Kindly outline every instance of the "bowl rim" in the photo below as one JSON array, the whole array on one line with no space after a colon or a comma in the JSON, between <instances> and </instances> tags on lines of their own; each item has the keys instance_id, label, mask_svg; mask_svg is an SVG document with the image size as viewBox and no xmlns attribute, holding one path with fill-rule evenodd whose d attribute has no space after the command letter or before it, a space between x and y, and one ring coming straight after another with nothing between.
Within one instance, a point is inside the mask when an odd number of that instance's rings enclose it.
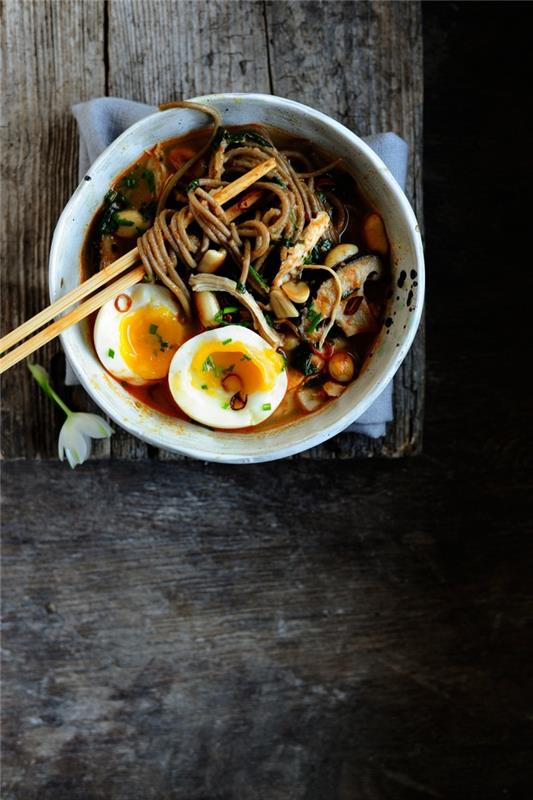
<instances>
[{"instance_id":1,"label":"bowl rim","mask_svg":"<svg viewBox=\"0 0 533 800\"><path fill-rule=\"evenodd\" d=\"M172 446L162 443L161 439L141 430L119 417L119 413L108 409L100 400L100 393L78 367L76 356L73 352L68 330L60 335L61 343L70 364L83 388L102 410L122 428L140 440L156 447L197 459L221 463L259 463L288 457L320 444L344 430L364 413L393 379L406 356L416 335L422 315L425 295L425 269L422 237L416 216L405 194L384 162L363 139L341 123L324 113L302 103L274 95L261 93L227 92L202 95L190 98L191 102L228 101L238 102L243 101L271 105L311 117L328 127L362 153L380 175L403 217L406 227L409 232L414 255L418 285L412 312L400 345L381 374L373 377L365 395L335 421L331 422L320 431L314 432L309 443L305 437L290 445L279 444L273 451L265 452L264 448L251 455L220 452L214 449L205 452L185 443L180 436L179 444ZM49 292L52 300L57 286L55 265L58 261L58 252L60 245L60 232L84 185L82 179L66 204L55 227L49 255ZM150 113L130 126L111 142L90 166L87 172L95 170L106 160L110 149L119 147L123 140L148 124L152 118L179 113L182 109L174 108Z\"/></svg>"}]
</instances>

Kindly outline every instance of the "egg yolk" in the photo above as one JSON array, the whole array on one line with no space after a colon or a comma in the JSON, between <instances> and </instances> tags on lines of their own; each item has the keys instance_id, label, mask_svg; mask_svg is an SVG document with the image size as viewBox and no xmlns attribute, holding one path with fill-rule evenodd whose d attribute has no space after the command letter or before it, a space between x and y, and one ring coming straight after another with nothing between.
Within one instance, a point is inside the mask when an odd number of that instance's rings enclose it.
<instances>
[{"instance_id":1,"label":"egg yolk","mask_svg":"<svg viewBox=\"0 0 533 800\"><path fill-rule=\"evenodd\" d=\"M121 320L119 332L120 340L120 352L125 362L131 370L145 380L160 380L168 374L170 362L177 349L187 337L184 326L171 311L162 306L146 306L128 314Z\"/></svg>"},{"instance_id":2,"label":"egg yolk","mask_svg":"<svg viewBox=\"0 0 533 800\"><path fill-rule=\"evenodd\" d=\"M208 342L197 351L192 361L191 370L194 385L206 391L223 388L231 393L236 387L232 385L229 376L237 376L242 385L242 391L247 395L257 392L270 391L274 386L278 375L284 368L284 358L274 350L255 350L241 342L232 342L225 345L221 342Z\"/></svg>"}]
</instances>

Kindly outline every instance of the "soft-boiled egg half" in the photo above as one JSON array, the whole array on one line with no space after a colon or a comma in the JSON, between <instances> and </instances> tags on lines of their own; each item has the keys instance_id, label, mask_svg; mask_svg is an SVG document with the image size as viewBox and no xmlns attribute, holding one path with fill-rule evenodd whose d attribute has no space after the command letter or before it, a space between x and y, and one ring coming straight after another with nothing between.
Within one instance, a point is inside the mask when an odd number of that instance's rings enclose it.
<instances>
[{"instance_id":1,"label":"soft-boiled egg half","mask_svg":"<svg viewBox=\"0 0 533 800\"><path fill-rule=\"evenodd\" d=\"M181 309L168 288L150 284L138 284L113 298L101 307L96 318L94 329L94 342L97 353L105 368L116 378L131 384L140 385L166 378L172 358L180 346L193 332L183 319Z\"/></svg>"},{"instance_id":2,"label":"soft-boiled egg half","mask_svg":"<svg viewBox=\"0 0 533 800\"><path fill-rule=\"evenodd\" d=\"M187 415L198 422L214 428L231 429L257 425L271 415L283 400L287 387L287 376L284 356L273 348L256 333L242 326L230 325L225 327L209 330L195 336L184 343L173 356L169 371L169 387L174 400Z\"/></svg>"}]
</instances>

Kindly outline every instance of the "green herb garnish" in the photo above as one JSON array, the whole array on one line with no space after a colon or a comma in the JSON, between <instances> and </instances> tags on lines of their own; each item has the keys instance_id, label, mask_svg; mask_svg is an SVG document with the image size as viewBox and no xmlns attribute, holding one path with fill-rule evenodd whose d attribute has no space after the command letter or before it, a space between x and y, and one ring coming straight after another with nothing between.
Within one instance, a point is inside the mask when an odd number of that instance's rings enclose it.
<instances>
[{"instance_id":1,"label":"green herb garnish","mask_svg":"<svg viewBox=\"0 0 533 800\"><path fill-rule=\"evenodd\" d=\"M303 342L292 353L292 365L306 376L312 375L318 371L318 368L312 359L313 352L307 343Z\"/></svg>"},{"instance_id":2,"label":"green herb garnish","mask_svg":"<svg viewBox=\"0 0 533 800\"><path fill-rule=\"evenodd\" d=\"M322 263L322 259L333 246L333 242L328 239L324 239L323 241L316 245L306 257L303 262L305 264L312 264L316 263L318 264Z\"/></svg>"},{"instance_id":3,"label":"green herb garnish","mask_svg":"<svg viewBox=\"0 0 533 800\"><path fill-rule=\"evenodd\" d=\"M233 132L229 132L227 129L223 129L223 132L218 143L224 138L230 146L236 146L244 144L246 139L265 147L271 148L272 146L268 140L255 131L251 130L245 130Z\"/></svg>"},{"instance_id":4,"label":"green herb garnish","mask_svg":"<svg viewBox=\"0 0 533 800\"><path fill-rule=\"evenodd\" d=\"M278 243L287 248L291 247L293 243L291 239L287 237L283 237L278 240Z\"/></svg>"},{"instance_id":5,"label":"green herb garnish","mask_svg":"<svg viewBox=\"0 0 533 800\"><path fill-rule=\"evenodd\" d=\"M249 271L251 275L261 288L267 292L269 291L269 286L259 272L251 265L249 267Z\"/></svg>"},{"instance_id":6,"label":"green herb garnish","mask_svg":"<svg viewBox=\"0 0 533 800\"><path fill-rule=\"evenodd\" d=\"M232 342L232 338L228 338L228 339L222 341L222 344L225 345L230 344L228 343Z\"/></svg>"},{"instance_id":7,"label":"green herb garnish","mask_svg":"<svg viewBox=\"0 0 533 800\"><path fill-rule=\"evenodd\" d=\"M309 319L310 324L307 329L307 333L311 333L315 331L318 325L322 319L321 315L314 309L312 305L308 308L307 317L308 321Z\"/></svg>"},{"instance_id":8,"label":"green herb garnish","mask_svg":"<svg viewBox=\"0 0 533 800\"><path fill-rule=\"evenodd\" d=\"M262 409L265 411L267 411L271 410L271 405L270 403L266 403L262 405Z\"/></svg>"},{"instance_id":9,"label":"green herb garnish","mask_svg":"<svg viewBox=\"0 0 533 800\"><path fill-rule=\"evenodd\" d=\"M286 189L287 187L288 189L287 184L285 184L278 176L274 176L274 177L270 179L270 182L274 183Z\"/></svg>"},{"instance_id":10,"label":"green herb garnish","mask_svg":"<svg viewBox=\"0 0 533 800\"><path fill-rule=\"evenodd\" d=\"M118 213L116 213L115 218L115 219L117 226L125 226L127 227L132 226L135 224L133 221L125 219L120 217Z\"/></svg>"},{"instance_id":11,"label":"green herb garnish","mask_svg":"<svg viewBox=\"0 0 533 800\"><path fill-rule=\"evenodd\" d=\"M187 185L186 189L186 193L188 193L194 190L199 187L200 183L198 178L195 178Z\"/></svg>"},{"instance_id":12,"label":"green herb garnish","mask_svg":"<svg viewBox=\"0 0 533 800\"><path fill-rule=\"evenodd\" d=\"M109 358L114 358L115 352L112 348L109 348L107 353Z\"/></svg>"},{"instance_id":13,"label":"green herb garnish","mask_svg":"<svg viewBox=\"0 0 533 800\"><path fill-rule=\"evenodd\" d=\"M208 388L207 384L202 384L201 387L202 390L207 390Z\"/></svg>"},{"instance_id":14,"label":"green herb garnish","mask_svg":"<svg viewBox=\"0 0 533 800\"><path fill-rule=\"evenodd\" d=\"M228 306L223 308L215 314L214 319L217 323L223 323L223 317L228 314L232 314L238 312L238 308L234 306Z\"/></svg>"},{"instance_id":15,"label":"green herb garnish","mask_svg":"<svg viewBox=\"0 0 533 800\"><path fill-rule=\"evenodd\" d=\"M142 173L142 177L146 182L151 193L154 193L155 189L155 179L154 172L149 169L145 169Z\"/></svg>"},{"instance_id":16,"label":"green herb garnish","mask_svg":"<svg viewBox=\"0 0 533 800\"><path fill-rule=\"evenodd\" d=\"M243 354L242 358L239 360L244 361L242 360L250 361L252 360L251 356L247 355L248 354Z\"/></svg>"},{"instance_id":17,"label":"green herb garnish","mask_svg":"<svg viewBox=\"0 0 533 800\"><path fill-rule=\"evenodd\" d=\"M202 365L202 372L206 372L210 369L215 370L216 368L211 356L210 354L205 360Z\"/></svg>"},{"instance_id":18,"label":"green herb garnish","mask_svg":"<svg viewBox=\"0 0 533 800\"><path fill-rule=\"evenodd\" d=\"M154 324L150 324L149 329L149 333L152 334L157 334L158 326L159 325Z\"/></svg>"},{"instance_id":19,"label":"green herb garnish","mask_svg":"<svg viewBox=\"0 0 533 800\"><path fill-rule=\"evenodd\" d=\"M239 281L237 281L236 284L236 288L239 293L244 294L246 290L246 289L243 283Z\"/></svg>"},{"instance_id":20,"label":"green herb garnish","mask_svg":"<svg viewBox=\"0 0 533 800\"><path fill-rule=\"evenodd\" d=\"M230 405L230 403L228 402L224 402L226 403L222 404L222 408L224 409L228 409Z\"/></svg>"}]
</instances>

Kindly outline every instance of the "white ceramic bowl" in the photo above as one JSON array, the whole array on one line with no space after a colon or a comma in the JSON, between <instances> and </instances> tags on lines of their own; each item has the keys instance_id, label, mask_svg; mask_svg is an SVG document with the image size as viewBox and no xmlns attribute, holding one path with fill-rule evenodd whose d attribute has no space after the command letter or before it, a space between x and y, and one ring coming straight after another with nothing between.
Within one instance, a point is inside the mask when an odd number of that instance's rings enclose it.
<instances>
[{"instance_id":1,"label":"white ceramic bowl","mask_svg":"<svg viewBox=\"0 0 533 800\"><path fill-rule=\"evenodd\" d=\"M386 166L362 140L338 122L307 106L275 96L256 94L223 94L195 98L217 108L226 124L266 123L311 140L331 153L341 156L370 202L382 214L391 245L394 290L386 314L394 324L383 328L360 376L341 396L321 411L290 425L270 431L243 434L214 432L196 425L165 416L140 404L106 373L95 354L86 322L68 329L61 337L66 354L81 383L95 401L117 424L149 444L200 459L231 463L252 463L282 458L314 446L337 434L358 418L372 403L394 376L413 341L422 311L424 288L424 269L421 237L415 216L406 198ZM80 252L90 223L112 181L154 143L184 134L207 123L205 116L187 108L155 113L131 126L105 150L88 171L92 180L82 181L65 207L55 231L50 254L50 294L53 301L80 283ZM402 271L408 276L400 288L397 284ZM416 271L416 287L409 276Z\"/></svg>"}]
</instances>

